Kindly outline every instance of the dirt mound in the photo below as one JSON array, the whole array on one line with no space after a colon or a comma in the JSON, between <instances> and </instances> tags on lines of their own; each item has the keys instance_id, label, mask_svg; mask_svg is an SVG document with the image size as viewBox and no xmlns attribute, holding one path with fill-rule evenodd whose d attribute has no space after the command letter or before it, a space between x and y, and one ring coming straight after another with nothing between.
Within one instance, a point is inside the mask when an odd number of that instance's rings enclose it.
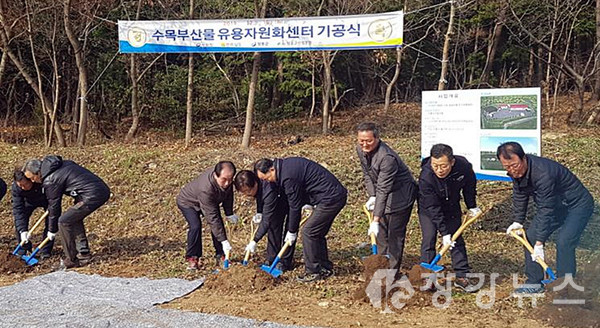
<instances>
[{"instance_id":1,"label":"dirt mound","mask_svg":"<svg viewBox=\"0 0 600 328\"><path fill-rule=\"evenodd\" d=\"M354 300L369 302L369 298L367 294L367 289L372 278L376 271L380 269L385 269L389 267L389 259L382 255L372 255L367 257L364 261L364 270L362 276L364 279L364 283L354 292L353 296ZM381 287L385 294L385 284Z\"/></svg>"},{"instance_id":2,"label":"dirt mound","mask_svg":"<svg viewBox=\"0 0 600 328\"><path fill-rule=\"evenodd\" d=\"M538 319L543 320L556 327L600 327L600 304L597 299L600 294L600 254L587 263L580 274L574 280L576 285L584 289L576 288L572 285L568 285L568 280L561 278L546 286L547 290L545 304L535 311L534 316Z\"/></svg>"},{"instance_id":3,"label":"dirt mound","mask_svg":"<svg viewBox=\"0 0 600 328\"><path fill-rule=\"evenodd\" d=\"M0 273L7 273L5 274L14 273L23 273L29 271L30 267L26 265L24 261L19 258L19 257L12 255L12 251L2 248L0 251Z\"/></svg>"},{"instance_id":4,"label":"dirt mound","mask_svg":"<svg viewBox=\"0 0 600 328\"><path fill-rule=\"evenodd\" d=\"M246 294L266 290L272 288L278 284L279 280L275 278L258 268L254 267L249 267L238 264L233 264L228 270L220 270L217 274L207 277L204 285L207 289L221 292L224 294L241 293Z\"/></svg>"}]
</instances>

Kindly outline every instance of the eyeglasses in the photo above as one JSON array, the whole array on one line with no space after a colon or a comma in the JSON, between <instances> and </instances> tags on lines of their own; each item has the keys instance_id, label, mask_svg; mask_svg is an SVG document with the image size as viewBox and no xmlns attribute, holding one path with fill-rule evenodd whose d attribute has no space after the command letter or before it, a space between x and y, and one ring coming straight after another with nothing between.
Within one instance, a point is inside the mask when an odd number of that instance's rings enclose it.
<instances>
[{"instance_id":1,"label":"eyeglasses","mask_svg":"<svg viewBox=\"0 0 600 328\"><path fill-rule=\"evenodd\" d=\"M449 164L433 164L431 165L433 170L436 171L441 169L442 170L446 170L452 166Z\"/></svg>"},{"instance_id":2,"label":"eyeglasses","mask_svg":"<svg viewBox=\"0 0 600 328\"><path fill-rule=\"evenodd\" d=\"M521 162L519 161L517 162L512 164L504 165L503 166L505 170L509 171L514 171L520 168L521 166Z\"/></svg>"}]
</instances>

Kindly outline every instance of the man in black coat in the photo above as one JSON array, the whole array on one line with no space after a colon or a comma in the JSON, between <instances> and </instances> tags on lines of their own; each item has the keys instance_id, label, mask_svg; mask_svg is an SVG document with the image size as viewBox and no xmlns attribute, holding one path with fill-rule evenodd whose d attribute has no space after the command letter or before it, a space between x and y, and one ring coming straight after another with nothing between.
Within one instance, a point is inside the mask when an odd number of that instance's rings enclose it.
<instances>
[{"instance_id":1,"label":"man in black coat","mask_svg":"<svg viewBox=\"0 0 600 328\"><path fill-rule=\"evenodd\" d=\"M286 220L289 209L285 195L280 193L275 183L261 180L252 171L242 170L236 176L234 180L234 184L237 190L246 196L256 198L257 210L253 218L253 222L259 225L253 239L246 247L246 251L253 253L256 251L256 244L267 234L267 246L266 253L267 265L273 262L283 245L283 241L284 225L288 231L289 220ZM293 269L293 257L295 246L295 241L281 259L277 267L283 271L288 271Z\"/></svg>"},{"instance_id":2,"label":"man in black coat","mask_svg":"<svg viewBox=\"0 0 600 328\"><path fill-rule=\"evenodd\" d=\"M531 223L526 232L526 237L530 244L534 245L534 251L531 255L525 249L525 272L527 276L526 284L516 289L514 293L539 293L545 291L540 282L545 278L543 268L534 260L538 257L544 260L544 243L555 230L560 230L556 241L557 257L557 277L563 277L567 275L576 276L576 263L575 250L582 234L593 212L594 204L592 196L575 175L564 166L552 160L525 153L520 144L516 142L506 142L498 147L496 155L513 181L513 200L514 222L507 228L507 234L514 230L522 229L526 216L529 198L533 196L537 211Z\"/></svg>"},{"instance_id":3,"label":"man in black coat","mask_svg":"<svg viewBox=\"0 0 600 328\"><path fill-rule=\"evenodd\" d=\"M389 256L390 268L398 272L402 262L407 226L417 194L417 185L410 171L400 158L398 154L385 143L380 140L378 127L373 123L360 123L357 128L357 139L358 143L356 148L364 176L365 186L370 197L366 204L367 209L373 211L373 221L370 225L368 232L376 235L377 243L381 254Z\"/></svg>"},{"instance_id":4,"label":"man in black coat","mask_svg":"<svg viewBox=\"0 0 600 328\"><path fill-rule=\"evenodd\" d=\"M11 186L12 204L13 214L18 244L23 240L27 241L19 251L20 255L24 255L27 251L32 252L32 245L30 241L29 224L30 218L35 209L40 207L46 210L48 205L47 199L43 193L41 184L30 181L24 174L22 170L18 169L13 172L14 181ZM49 258L50 256L54 241L50 241L41 249L39 254L41 259ZM48 217L45 220L45 228L43 232L43 238L46 238L48 230Z\"/></svg>"},{"instance_id":5,"label":"man in black coat","mask_svg":"<svg viewBox=\"0 0 600 328\"><path fill-rule=\"evenodd\" d=\"M327 278L333 275L333 264L328 257L326 237L336 216L346 204L347 196L347 191L334 175L316 162L300 157L291 157L282 159L262 159L255 163L255 170L259 179L275 183L281 192L285 194L289 205L288 220L289 220L288 229L284 241L293 244L296 240L304 204L314 205L314 209L302 230L305 267L305 274L298 277L298 281L309 282Z\"/></svg>"},{"instance_id":6,"label":"man in black coat","mask_svg":"<svg viewBox=\"0 0 600 328\"><path fill-rule=\"evenodd\" d=\"M443 246L451 244L451 252L452 266L456 275L453 285L467 292L474 292L478 290L466 276L470 271L464 239L461 235L456 241L452 243L452 235L458 230L462 223L462 213L460 205L461 191L470 216L477 216L481 211L476 204L476 177L471 164L464 156L454 155L451 147L444 144L437 144L431 147L430 156L422 160L422 169L419 179L419 219L422 231L421 262L431 263L436 254L437 231L442 235Z\"/></svg>"},{"instance_id":7,"label":"man in black coat","mask_svg":"<svg viewBox=\"0 0 600 328\"><path fill-rule=\"evenodd\" d=\"M41 161L36 159L27 161L24 171L25 176L33 182L42 184L48 203L48 221L49 225L47 235L50 240L54 240L56 233L60 235L65 256L64 265L68 268L74 267L88 263L90 259L90 251L83 220L107 201L110 196L110 189L103 180L85 168L69 160L64 160L59 156L51 155L46 157ZM70 196L74 199L75 204L62 214L62 194Z\"/></svg>"},{"instance_id":8,"label":"man in black coat","mask_svg":"<svg viewBox=\"0 0 600 328\"><path fill-rule=\"evenodd\" d=\"M184 186L176 198L177 205L188 224L186 259L188 263L188 270L195 270L199 268L199 259L202 255L202 231L201 216L205 217L210 227L213 245L216 251L215 257L217 266L224 260L225 253L231 251L232 248L228 240L219 206L223 208L227 219L234 224L239 220L238 216L233 213L233 203L234 199L232 182L236 171L235 165L229 161L220 161L212 168L208 169L195 179Z\"/></svg>"}]
</instances>

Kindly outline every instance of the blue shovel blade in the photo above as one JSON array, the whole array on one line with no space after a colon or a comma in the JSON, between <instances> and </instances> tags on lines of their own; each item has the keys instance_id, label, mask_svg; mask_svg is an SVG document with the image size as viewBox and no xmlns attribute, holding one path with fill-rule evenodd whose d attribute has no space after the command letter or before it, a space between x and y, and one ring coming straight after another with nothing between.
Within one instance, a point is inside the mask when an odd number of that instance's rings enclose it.
<instances>
[{"instance_id":1,"label":"blue shovel blade","mask_svg":"<svg viewBox=\"0 0 600 328\"><path fill-rule=\"evenodd\" d=\"M277 268L265 265L263 265L262 264L261 269L271 275L275 278L279 277L282 273L281 270L277 269Z\"/></svg>"},{"instance_id":2,"label":"blue shovel blade","mask_svg":"<svg viewBox=\"0 0 600 328\"><path fill-rule=\"evenodd\" d=\"M434 272L439 272L443 270L444 268L443 266L437 265L433 263L429 263L423 262L419 265L421 265L421 267L425 268Z\"/></svg>"},{"instance_id":3,"label":"blue shovel blade","mask_svg":"<svg viewBox=\"0 0 600 328\"><path fill-rule=\"evenodd\" d=\"M31 256L22 255L24 256L20 257L25 261L28 266L32 266L38 263L38 261L35 257Z\"/></svg>"},{"instance_id":4,"label":"blue shovel blade","mask_svg":"<svg viewBox=\"0 0 600 328\"><path fill-rule=\"evenodd\" d=\"M242 263L243 266L247 266L248 262L249 261L243 260Z\"/></svg>"}]
</instances>

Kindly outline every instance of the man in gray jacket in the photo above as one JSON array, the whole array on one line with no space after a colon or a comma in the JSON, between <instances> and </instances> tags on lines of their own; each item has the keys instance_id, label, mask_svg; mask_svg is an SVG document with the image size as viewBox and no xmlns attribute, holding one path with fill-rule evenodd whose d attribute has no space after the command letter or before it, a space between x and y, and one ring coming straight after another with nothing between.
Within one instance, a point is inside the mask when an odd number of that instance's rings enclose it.
<instances>
[{"instance_id":1,"label":"man in gray jacket","mask_svg":"<svg viewBox=\"0 0 600 328\"><path fill-rule=\"evenodd\" d=\"M367 208L373 211L373 221L370 225L368 232L376 235L378 247L383 255L388 255L390 259L390 269L398 270L401 265L405 241L406 229L417 194L417 185L410 171L400 158L398 154L386 144L380 140L378 127L373 123L360 123L357 128L357 150L364 176L366 188L370 197L366 204Z\"/></svg>"},{"instance_id":2,"label":"man in gray jacket","mask_svg":"<svg viewBox=\"0 0 600 328\"><path fill-rule=\"evenodd\" d=\"M188 265L188 270L196 270L200 267L198 261L202 254L202 233L201 216L205 217L210 227L213 245L216 251L215 259L218 265L224 258L225 253L232 249L227 237L219 206L222 206L228 220L235 224L239 218L233 212L233 191L232 182L235 175L236 169L233 163L229 161L220 161L214 167L207 170L183 187L176 199L177 205L188 223L186 258Z\"/></svg>"}]
</instances>

